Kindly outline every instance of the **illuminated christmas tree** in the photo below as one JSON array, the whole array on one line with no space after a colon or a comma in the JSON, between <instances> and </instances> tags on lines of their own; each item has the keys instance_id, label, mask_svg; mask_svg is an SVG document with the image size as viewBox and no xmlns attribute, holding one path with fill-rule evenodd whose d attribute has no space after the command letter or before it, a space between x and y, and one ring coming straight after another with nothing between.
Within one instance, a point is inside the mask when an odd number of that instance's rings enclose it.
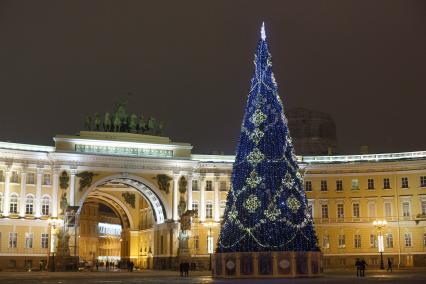
<instances>
[{"instance_id":1,"label":"illuminated christmas tree","mask_svg":"<svg viewBox=\"0 0 426 284\"><path fill-rule=\"evenodd\" d=\"M237 148L232 177L232 187L228 195L225 213L217 248L217 253L228 252L296 251L318 251L317 241L303 186L303 178L300 173L292 142L283 109L283 105L278 93L277 85L272 71L271 56L268 50L264 25L262 25L261 36L255 57L255 72L253 76L241 129L240 139Z\"/></svg>"}]
</instances>

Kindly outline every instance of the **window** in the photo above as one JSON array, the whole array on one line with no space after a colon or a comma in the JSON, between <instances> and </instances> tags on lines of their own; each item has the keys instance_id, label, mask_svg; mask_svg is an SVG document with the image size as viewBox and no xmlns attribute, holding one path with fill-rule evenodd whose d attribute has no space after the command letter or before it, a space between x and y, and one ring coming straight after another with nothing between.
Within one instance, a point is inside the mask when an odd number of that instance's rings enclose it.
<instances>
[{"instance_id":1,"label":"window","mask_svg":"<svg viewBox=\"0 0 426 284\"><path fill-rule=\"evenodd\" d=\"M354 247L357 248L361 248L361 235L357 234L355 234L354 237Z\"/></svg>"},{"instance_id":2,"label":"window","mask_svg":"<svg viewBox=\"0 0 426 284\"><path fill-rule=\"evenodd\" d=\"M345 236L346 235L342 234L338 236L338 247L341 248L345 248Z\"/></svg>"},{"instance_id":3,"label":"window","mask_svg":"<svg viewBox=\"0 0 426 284\"><path fill-rule=\"evenodd\" d=\"M198 218L199 214L199 206L197 202L193 202L192 205L192 211L193 209L195 213L194 216L196 218Z\"/></svg>"},{"instance_id":4,"label":"window","mask_svg":"<svg viewBox=\"0 0 426 284\"><path fill-rule=\"evenodd\" d=\"M212 191L213 189L212 182L211 180L207 180L206 183L206 185L205 190L208 191Z\"/></svg>"},{"instance_id":5,"label":"window","mask_svg":"<svg viewBox=\"0 0 426 284\"><path fill-rule=\"evenodd\" d=\"M198 182L198 180L193 180L192 183L192 190L195 191L199 191Z\"/></svg>"},{"instance_id":6,"label":"window","mask_svg":"<svg viewBox=\"0 0 426 284\"><path fill-rule=\"evenodd\" d=\"M26 209L25 214L33 214L34 212L33 213L34 203L34 197L31 195L27 195L26 198L26 202L25 207Z\"/></svg>"},{"instance_id":7,"label":"window","mask_svg":"<svg viewBox=\"0 0 426 284\"><path fill-rule=\"evenodd\" d=\"M386 242L387 248L393 248L393 235L390 233L389 232L386 236Z\"/></svg>"},{"instance_id":8,"label":"window","mask_svg":"<svg viewBox=\"0 0 426 284\"><path fill-rule=\"evenodd\" d=\"M376 204L374 202L370 202L369 204L368 202L368 215L369 213L368 217L373 218L377 217L376 216Z\"/></svg>"},{"instance_id":9,"label":"window","mask_svg":"<svg viewBox=\"0 0 426 284\"><path fill-rule=\"evenodd\" d=\"M426 233L424 233L423 238L423 244L426 248Z\"/></svg>"},{"instance_id":10,"label":"window","mask_svg":"<svg viewBox=\"0 0 426 284\"><path fill-rule=\"evenodd\" d=\"M3 211L3 201L4 203L3 199L3 195L0 191L0 213L4 212Z\"/></svg>"},{"instance_id":11,"label":"window","mask_svg":"<svg viewBox=\"0 0 426 284\"><path fill-rule=\"evenodd\" d=\"M368 184L368 189L371 190L375 189L374 188L374 179L368 179L368 183L367 186Z\"/></svg>"},{"instance_id":12,"label":"window","mask_svg":"<svg viewBox=\"0 0 426 284\"><path fill-rule=\"evenodd\" d=\"M313 200L309 200L308 203L308 208L307 208L309 213L312 218L314 217L314 206L313 202L314 202Z\"/></svg>"},{"instance_id":13,"label":"window","mask_svg":"<svg viewBox=\"0 0 426 284\"><path fill-rule=\"evenodd\" d=\"M41 248L45 249L48 248L48 234L46 233L42 233L41 236Z\"/></svg>"},{"instance_id":14,"label":"window","mask_svg":"<svg viewBox=\"0 0 426 284\"><path fill-rule=\"evenodd\" d=\"M220 217L223 218L226 206L226 201L221 201L220 204Z\"/></svg>"},{"instance_id":15,"label":"window","mask_svg":"<svg viewBox=\"0 0 426 284\"><path fill-rule=\"evenodd\" d=\"M384 178L383 181L383 187L384 189L388 189L392 188L390 186L390 182L389 178Z\"/></svg>"},{"instance_id":16,"label":"window","mask_svg":"<svg viewBox=\"0 0 426 284\"><path fill-rule=\"evenodd\" d=\"M195 250L199 250L200 246L199 241L199 236L197 235L195 236L194 237L194 248Z\"/></svg>"},{"instance_id":17,"label":"window","mask_svg":"<svg viewBox=\"0 0 426 284\"><path fill-rule=\"evenodd\" d=\"M426 187L426 176L421 176L420 179L420 187Z\"/></svg>"},{"instance_id":18,"label":"window","mask_svg":"<svg viewBox=\"0 0 426 284\"><path fill-rule=\"evenodd\" d=\"M421 203L421 213L422 215L426 215L426 200L422 200ZM1 200L1 195L0 198Z\"/></svg>"},{"instance_id":19,"label":"window","mask_svg":"<svg viewBox=\"0 0 426 284\"><path fill-rule=\"evenodd\" d=\"M343 181L341 180L336 180L336 191L343 191Z\"/></svg>"},{"instance_id":20,"label":"window","mask_svg":"<svg viewBox=\"0 0 426 284\"><path fill-rule=\"evenodd\" d=\"M374 234L370 234L370 248L376 248L376 235Z\"/></svg>"},{"instance_id":21,"label":"window","mask_svg":"<svg viewBox=\"0 0 426 284\"><path fill-rule=\"evenodd\" d=\"M18 173L17 171L12 171L10 179L11 184L12 183L17 183L19 182L19 178Z\"/></svg>"},{"instance_id":22,"label":"window","mask_svg":"<svg viewBox=\"0 0 426 284\"><path fill-rule=\"evenodd\" d=\"M18 195L16 193L12 193L10 197L9 212L13 214L16 214L18 209Z\"/></svg>"},{"instance_id":23,"label":"window","mask_svg":"<svg viewBox=\"0 0 426 284\"><path fill-rule=\"evenodd\" d=\"M344 218L344 204L337 204L337 218L342 219Z\"/></svg>"},{"instance_id":24,"label":"window","mask_svg":"<svg viewBox=\"0 0 426 284\"><path fill-rule=\"evenodd\" d=\"M384 205L385 217L391 217L392 215L392 203L390 202L385 202Z\"/></svg>"},{"instance_id":25,"label":"window","mask_svg":"<svg viewBox=\"0 0 426 284\"><path fill-rule=\"evenodd\" d=\"M17 233L15 232L10 232L9 235L9 248L17 248Z\"/></svg>"},{"instance_id":26,"label":"window","mask_svg":"<svg viewBox=\"0 0 426 284\"><path fill-rule=\"evenodd\" d=\"M360 216L360 210L359 203L353 203L353 217L355 218L359 218Z\"/></svg>"},{"instance_id":27,"label":"window","mask_svg":"<svg viewBox=\"0 0 426 284\"><path fill-rule=\"evenodd\" d=\"M33 233L29 233L27 231L25 234L25 248L29 249L33 248Z\"/></svg>"},{"instance_id":28,"label":"window","mask_svg":"<svg viewBox=\"0 0 426 284\"><path fill-rule=\"evenodd\" d=\"M43 216L47 216L49 215L50 203L50 198L48 196L44 196L42 199L41 210L41 212Z\"/></svg>"},{"instance_id":29,"label":"window","mask_svg":"<svg viewBox=\"0 0 426 284\"><path fill-rule=\"evenodd\" d=\"M407 189L409 187L408 182L408 177L402 177L401 180L401 188L403 188Z\"/></svg>"},{"instance_id":30,"label":"window","mask_svg":"<svg viewBox=\"0 0 426 284\"><path fill-rule=\"evenodd\" d=\"M228 190L227 186L227 182L225 181L220 181L220 191L226 191Z\"/></svg>"},{"instance_id":31,"label":"window","mask_svg":"<svg viewBox=\"0 0 426 284\"><path fill-rule=\"evenodd\" d=\"M351 186L352 184L352 190L359 190L359 180L357 179L352 179Z\"/></svg>"},{"instance_id":32,"label":"window","mask_svg":"<svg viewBox=\"0 0 426 284\"><path fill-rule=\"evenodd\" d=\"M206 218L212 218L213 216L213 204L211 203L207 203L206 206Z\"/></svg>"},{"instance_id":33,"label":"window","mask_svg":"<svg viewBox=\"0 0 426 284\"><path fill-rule=\"evenodd\" d=\"M307 192L311 192L312 190L312 182L310 181L305 181L305 191Z\"/></svg>"},{"instance_id":34,"label":"window","mask_svg":"<svg viewBox=\"0 0 426 284\"><path fill-rule=\"evenodd\" d=\"M327 181L325 180L321 180L320 185L322 186L320 187L322 192L328 191L327 190Z\"/></svg>"},{"instance_id":35,"label":"window","mask_svg":"<svg viewBox=\"0 0 426 284\"><path fill-rule=\"evenodd\" d=\"M26 184L35 184L35 174L33 173L27 173L26 182Z\"/></svg>"},{"instance_id":36,"label":"window","mask_svg":"<svg viewBox=\"0 0 426 284\"><path fill-rule=\"evenodd\" d=\"M49 174L44 174L43 177L43 185L51 185L51 175Z\"/></svg>"},{"instance_id":37,"label":"window","mask_svg":"<svg viewBox=\"0 0 426 284\"><path fill-rule=\"evenodd\" d=\"M404 202L402 203L403 215L405 217L409 217L411 215L410 212L410 206L409 202Z\"/></svg>"},{"instance_id":38,"label":"window","mask_svg":"<svg viewBox=\"0 0 426 284\"><path fill-rule=\"evenodd\" d=\"M404 241L405 247L410 247L412 246L412 242L411 233L407 232L404 235Z\"/></svg>"},{"instance_id":39,"label":"window","mask_svg":"<svg viewBox=\"0 0 426 284\"><path fill-rule=\"evenodd\" d=\"M329 235L324 235L323 238L323 248L327 248L327 250L330 246Z\"/></svg>"},{"instance_id":40,"label":"window","mask_svg":"<svg viewBox=\"0 0 426 284\"><path fill-rule=\"evenodd\" d=\"M322 204L321 206L322 218L324 219L328 219L328 204Z\"/></svg>"}]
</instances>

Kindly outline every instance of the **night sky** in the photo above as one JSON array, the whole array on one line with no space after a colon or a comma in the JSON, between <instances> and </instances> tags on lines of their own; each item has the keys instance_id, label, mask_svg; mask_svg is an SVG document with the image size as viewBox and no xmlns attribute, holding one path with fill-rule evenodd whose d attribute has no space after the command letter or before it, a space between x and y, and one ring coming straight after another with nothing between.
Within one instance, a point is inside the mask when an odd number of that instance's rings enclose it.
<instances>
[{"instance_id":1,"label":"night sky","mask_svg":"<svg viewBox=\"0 0 426 284\"><path fill-rule=\"evenodd\" d=\"M426 150L425 112L426 100L426 1L342 1L158 1L0 1L0 140L23 143L53 145L52 137L58 134L73 134L83 129L83 117L87 114L112 112L118 99L128 99L130 112L152 116L165 122L167 135L174 141L192 143L195 153L208 153L217 149L233 155L237 141L253 69L253 57L259 36L260 22L265 21L275 74L285 109L304 107L329 113L336 121L340 153L358 153L360 145L369 145L371 152Z\"/></svg>"}]
</instances>

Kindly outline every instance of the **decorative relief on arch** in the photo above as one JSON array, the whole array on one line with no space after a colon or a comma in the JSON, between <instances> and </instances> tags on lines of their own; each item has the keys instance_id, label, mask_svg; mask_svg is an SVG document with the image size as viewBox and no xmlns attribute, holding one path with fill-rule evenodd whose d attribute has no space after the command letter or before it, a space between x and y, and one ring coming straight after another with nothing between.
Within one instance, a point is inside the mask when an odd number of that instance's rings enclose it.
<instances>
[{"instance_id":1,"label":"decorative relief on arch","mask_svg":"<svg viewBox=\"0 0 426 284\"><path fill-rule=\"evenodd\" d=\"M79 183L79 191L83 191L86 188L90 187L92 183L93 179L93 177L99 175L92 172L86 171L84 171L77 174L76 173L76 177L80 178Z\"/></svg>"},{"instance_id":2,"label":"decorative relief on arch","mask_svg":"<svg viewBox=\"0 0 426 284\"><path fill-rule=\"evenodd\" d=\"M156 178L159 189L163 191L168 194L169 193L170 185L170 181L173 179L167 175L163 174L159 174L154 178L155 180Z\"/></svg>"},{"instance_id":3,"label":"decorative relief on arch","mask_svg":"<svg viewBox=\"0 0 426 284\"><path fill-rule=\"evenodd\" d=\"M122 196L125 202L130 205L134 210L135 207L135 201L136 199L135 194L129 192L125 192L121 194L123 195Z\"/></svg>"}]
</instances>

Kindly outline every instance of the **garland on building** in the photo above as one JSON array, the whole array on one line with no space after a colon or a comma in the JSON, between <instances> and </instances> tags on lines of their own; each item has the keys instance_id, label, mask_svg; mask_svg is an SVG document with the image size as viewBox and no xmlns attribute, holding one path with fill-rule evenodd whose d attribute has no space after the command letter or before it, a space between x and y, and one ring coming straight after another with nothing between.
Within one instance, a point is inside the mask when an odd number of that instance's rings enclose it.
<instances>
[{"instance_id":1,"label":"garland on building","mask_svg":"<svg viewBox=\"0 0 426 284\"><path fill-rule=\"evenodd\" d=\"M244 117L232 175L232 186L228 196L224 219L217 247L217 252L278 251L318 251L317 241L303 186L303 178L300 174L281 100L278 94L278 90L272 70L271 55L268 51L264 26L262 25L261 36L255 57L255 72L252 80Z\"/></svg>"}]
</instances>

